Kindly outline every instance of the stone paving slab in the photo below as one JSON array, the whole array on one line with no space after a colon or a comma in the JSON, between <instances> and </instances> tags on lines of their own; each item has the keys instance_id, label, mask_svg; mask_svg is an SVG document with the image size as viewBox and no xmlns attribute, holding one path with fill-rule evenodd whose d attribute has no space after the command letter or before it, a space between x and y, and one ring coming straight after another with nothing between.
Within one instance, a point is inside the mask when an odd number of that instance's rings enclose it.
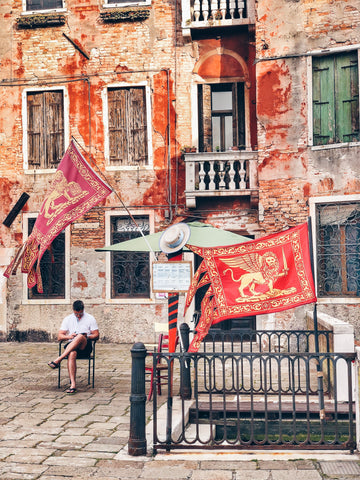
<instances>
[{"instance_id":1,"label":"stone paving slab","mask_svg":"<svg viewBox=\"0 0 360 480\"><path fill-rule=\"evenodd\" d=\"M81 480L94 478L98 480L131 479L156 480L316 480L334 479L349 480L360 479L360 456L342 452L288 451L275 452L263 451L216 452L186 451L163 452L155 456L132 457L127 454L130 414L129 401L130 389L131 345L97 344L97 359L94 390L87 385L87 362L80 362L78 369L78 394L70 396L64 393L67 384L66 367L62 372L62 389L57 389L57 372L48 368L47 362L56 356L58 346L54 343L8 343L2 342L0 349L0 480ZM152 412L152 402L146 404L146 416L150 419Z\"/></svg>"}]
</instances>

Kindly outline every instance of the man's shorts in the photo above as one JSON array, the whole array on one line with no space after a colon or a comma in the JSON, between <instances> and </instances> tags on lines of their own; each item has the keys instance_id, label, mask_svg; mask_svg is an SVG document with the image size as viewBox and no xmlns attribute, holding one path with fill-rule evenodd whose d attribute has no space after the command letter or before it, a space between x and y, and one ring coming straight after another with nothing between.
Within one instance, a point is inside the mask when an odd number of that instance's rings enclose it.
<instances>
[{"instance_id":1,"label":"man's shorts","mask_svg":"<svg viewBox=\"0 0 360 480\"><path fill-rule=\"evenodd\" d=\"M80 349L76 349L77 354L77 358L88 358L90 355L92 351L92 343L91 339L87 339L87 343L86 347L82 350ZM66 342L64 345L64 349L65 349L70 342Z\"/></svg>"}]
</instances>

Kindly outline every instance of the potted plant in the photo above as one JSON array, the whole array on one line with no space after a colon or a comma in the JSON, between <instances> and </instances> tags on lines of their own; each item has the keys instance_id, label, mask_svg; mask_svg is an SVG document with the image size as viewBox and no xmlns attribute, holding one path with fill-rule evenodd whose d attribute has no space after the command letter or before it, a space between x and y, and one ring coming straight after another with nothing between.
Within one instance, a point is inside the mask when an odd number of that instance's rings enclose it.
<instances>
[{"instance_id":1,"label":"potted plant","mask_svg":"<svg viewBox=\"0 0 360 480\"><path fill-rule=\"evenodd\" d=\"M190 153L191 149L191 147L187 145L186 145L182 147L181 150L182 153Z\"/></svg>"}]
</instances>

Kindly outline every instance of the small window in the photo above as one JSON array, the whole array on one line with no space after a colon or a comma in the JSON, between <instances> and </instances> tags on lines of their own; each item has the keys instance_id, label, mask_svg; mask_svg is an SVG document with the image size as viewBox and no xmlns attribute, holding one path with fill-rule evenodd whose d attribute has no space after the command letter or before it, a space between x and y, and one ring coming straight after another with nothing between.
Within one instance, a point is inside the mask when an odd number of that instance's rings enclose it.
<instances>
[{"instance_id":1,"label":"small window","mask_svg":"<svg viewBox=\"0 0 360 480\"><path fill-rule=\"evenodd\" d=\"M38 92L31 92L27 93L27 123L28 157L28 167L42 169L56 168L60 162L65 150L64 141L64 106L63 91L57 91Z\"/></svg>"},{"instance_id":2,"label":"small window","mask_svg":"<svg viewBox=\"0 0 360 480\"><path fill-rule=\"evenodd\" d=\"M360 203L330 203L316 205L316 242L317 264L317 285L319 297L341 297L350 296L354 297L360 295Z\"/></svg>"},{"instance_id":3,"label":"small window","mask_svg":"<svg viewBox=\"0 0 360 480\"><path fill-rule=\"evenodd\" d=\"M105 4L111 5L122 4L143 4L147 4L145 5L151 4L151 0L105 0Z\"/></svg>"},{"instance_id":4,"label":"small window","mask_svg":"<svg viewBox=\"0 0 360 480\"><path fill-rule=\"evenodd\" d=\"M111 298L150 298L150 264L149 253L120 251L111 253ZM111 216L111 244L114 244L139 237L141 234L136 226L130 217ZM139 216L134 218L138 226L142 231L144 235L150 234L149 216Z\"/></svg>"},{"instance_id":5,"label":"small window","mask_svg":"<svg viewBox=\"0 0 360 480\"><path fill-rule=\"evenodd\" d=\"M360 140L359 131L359 92L358 69L358 59L357 52L348 52L329 56L313 57L312 61L313 75L313 145L330 145L336 143L342 143L357 142Z\"/></svg>"},{"instance_id":6,"label":"small window","mask_svg":"<svg viewBox=\"0 0 360 480\"><path fill-rule=\"evenodd\" d=\"M26 0L26 10L29 11L46 10L63 8L63 0Z\"/></svg>"},{"instance_id":7,"label":"small window","mask_svg":"<svg viewBox=\"0 0 360 480\"><path fill-rule=\"evenodd\" d=\"M245 120L244 97L244 83L222 83L218 84L198 84L198 91L199 129L199 151L225 151L234 146L241 148L245 148Z\"/></svg>"},{"instance_id":8,"label":"small window","mask_svg":"<svg viewBox=\"0 0 360 480\"><path fill-rule=\"evenodd\" d=\"M41 275L43 286L43 293L39 293L36 286L28 290L28 299L61 299L65 298L65 231L63 230L53 241L44 254L40 262ZM34 218L28 218L28 231L30 235L34 226L36 219Z\"/></svg>"},{"instance_id":9,"label":"small window","mask_svg":"<svg viewBox=\"0 0 360 480\"><path fill-rule=\"evenodd\" d=\"M145 87L128 87L124 88L108 88L109 136L110 165L115 166L143 166L148 164L148 155L147 144L148 138L146 120L146 100Z\"/></svg>"}]
</instances>

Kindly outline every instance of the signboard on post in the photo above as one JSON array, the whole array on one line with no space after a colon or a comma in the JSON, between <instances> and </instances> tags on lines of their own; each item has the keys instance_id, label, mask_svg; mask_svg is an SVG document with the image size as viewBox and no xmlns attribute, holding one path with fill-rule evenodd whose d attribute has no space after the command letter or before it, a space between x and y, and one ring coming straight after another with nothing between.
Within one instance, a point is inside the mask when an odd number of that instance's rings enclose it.
<instances>
[{"instance_id":1,"label":"signboard on post","mask_svg":"<svg viewBox=\"0 0 360 480\"><path fill-rule=\"evenodd\" d=\"M177 262L154 262L152 272L152 289L154 293L167 292L187 292L192 280L192 266L191 262L183 261Z\"/></svg>"}]
</instances>

